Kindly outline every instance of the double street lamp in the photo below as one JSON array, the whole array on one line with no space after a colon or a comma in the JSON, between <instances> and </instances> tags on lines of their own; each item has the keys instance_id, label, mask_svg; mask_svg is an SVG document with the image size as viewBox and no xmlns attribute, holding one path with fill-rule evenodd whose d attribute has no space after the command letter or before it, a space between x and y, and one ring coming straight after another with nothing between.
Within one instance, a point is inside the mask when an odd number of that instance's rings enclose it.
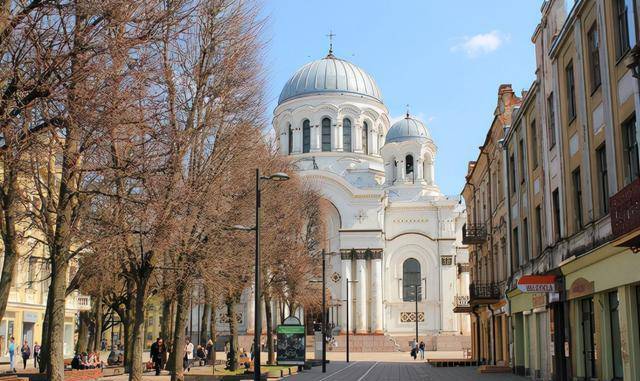
<instances>
[{"instance_id":1,"label":"double street lamp","mask_svg":"<svg viewBox=\"0 0 640 381\"><path fill-rule=\"evenodd\" d=\"M349 295L349 284L358 282L358 280L350 280L346 277L346 361L348 364L350 360L349 337L349 306L350 302Z\"/></svg>"},{"instance_id":2,"label":"double street lamp","mask_svg":"<svg viewBox=\"0 0 640 381\"><path fill-rule=\"evenodd\" d=\"M260 185L262 180L283 181L289 180L290 177L285 173L279 172L268 176L260 175L260 171L256 167L255 174L255 191L256 195L255 212L255 223L254 227L247 227L240 225L235 225L232 230L251 231L255 231L255 265L254 306L255 312L254 335L254 380L259 381L261 374L261 348L260 343L262 328L261 297L260 246L260 219L261 197L261 190Z\"/></svg>"}]
</instances>

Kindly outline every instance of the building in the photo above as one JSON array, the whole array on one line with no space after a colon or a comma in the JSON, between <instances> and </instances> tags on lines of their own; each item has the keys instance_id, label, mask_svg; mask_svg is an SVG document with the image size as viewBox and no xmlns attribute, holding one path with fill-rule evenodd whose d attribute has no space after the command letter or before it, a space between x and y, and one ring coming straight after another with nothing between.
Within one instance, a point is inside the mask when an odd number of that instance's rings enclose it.
<instances>
[{"instance_id":1,"label":"building","mask_svg":"<svg viewBox=\"0 0 640 381\"><path fill-rule=\"evenodd\" d=\"M327 216L328 286L332 297L330 319L340 332L350 331L363 336L386 335L400 347L406 347L415 336L416 318L420 337L432 348L468 348L468 317L454 314L451 308L457 295L466 295L468 284L467 250L461 241L461 229L466 219L460 197L447 197L440 192L435 177L436 145L424 123L408 114L392 124L380 90L371 76L358 66L338 58L330 51L326 57L306 64L293 74L282 90L274 115L273 123L281 154L291 156L303 179L319 189L324 197ZM379 350L395 349L373 338L369 341L357 340L352 347L355 351L373 344ZM250 320L246 329L253 330Z\"/></svg>"},{"instance_id":2,"label":"building","mask_svg":"<svg viewBox=\"0 0 640 381\"><path fill-rule=\"evenodd\" d=\"M462 242L470 247L469 252L472 278L469 307L457 311L472 314L472 328L473 356L479 363L509 366L509 342L506 293L510 262L507 253L507 205L505 196L506 192L502 174L505 163L502 141L506 130L511 123L512 114L522 102L509 85L501 85L498 90L496 107L494 113L494 118L476 161L469 163L465 186L462 192L467 208L467 222L463 228Z\"/></svg>"},{"instance_id":3,"label":"building","mask_svg":"<svg viewBox=\"0 0 640 381\"><path fill-rule=\"evenodd\" d=\"M623 0L592 0L570 1L551 0L543 2L541 20L532 37L536 59L536 80L522 98L522 103L514 112L502 142L505 160L502 175L507 203L507 257L510 262L506 293L511 365L514 372L543 380L611 379L640 380L640 255L636 254L640 232L640 220L637 213L640 196L638 133L635 111L640 105L637 75L637 3ZM479 279L473 272L472 283Z\"/></svg>"}]
</instances>

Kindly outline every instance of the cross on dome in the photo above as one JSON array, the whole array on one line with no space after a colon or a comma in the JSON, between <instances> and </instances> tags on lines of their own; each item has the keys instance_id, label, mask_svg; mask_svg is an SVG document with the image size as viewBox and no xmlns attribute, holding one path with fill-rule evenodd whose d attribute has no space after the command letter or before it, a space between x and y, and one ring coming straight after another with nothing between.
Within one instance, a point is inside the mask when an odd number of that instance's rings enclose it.
<instances>
[{"instance_id":1,"label":"cross on dome","mask_svg":"<svg viewBox=\"0 0 640 381\"><path fill-rule=\"evenodd\" d=\"M325 36L329 38L329 51L327 57L333 57L333 37L337 36L330 30L329 34L328 34Z\"/></svg>"}]
</instances>

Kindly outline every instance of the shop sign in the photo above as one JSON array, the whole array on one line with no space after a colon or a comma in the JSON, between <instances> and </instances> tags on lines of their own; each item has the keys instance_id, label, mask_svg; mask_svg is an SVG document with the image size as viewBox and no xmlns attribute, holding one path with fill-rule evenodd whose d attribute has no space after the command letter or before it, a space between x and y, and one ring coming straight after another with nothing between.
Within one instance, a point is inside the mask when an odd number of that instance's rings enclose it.
<instances>
[{"instance_id":1,"label":"shop sign","mask_svg":"<svg viewBox=\"0 0 640 381\"><path fill-rule=\"evenodd\" d=\"M532 297L532 304L533 308L535 308L544 307L546 304L546 294L537 294Z\"/></svg>"},{"instance_id":2,"label":"shop sign","mask_svg":"<svg viewBox=\"0 0 640 381\"><path fill-rule=\"evenodd\" d=\"M545 293L556 292L556 287L555 283L556 277L552 275L526 275L521 277L518 281L517 287L523 292L528 293Z\"/></svg>"},{"instance_id":3,"label":"shop sign","mask_svg":"<svg viewBox=\"0 0 640 381\"><path fill-rule=\"evenodd\" d=\"M32 312L24 312L23 315L23 321L26 322L32 323L36 323L38 319L38 313Z\"/></svg>"},{"instance_id":4,"label":"shop sign","mask_svg":"<svg viewBox=\"0 0 640 381\"><path fill-rule=\"evenodd\" d=\"M577 278L571 285L569 289L569 299L577 298L593 294L594 290L594 282L590 282L584 278Z\"/></svg>"}]
</instances>

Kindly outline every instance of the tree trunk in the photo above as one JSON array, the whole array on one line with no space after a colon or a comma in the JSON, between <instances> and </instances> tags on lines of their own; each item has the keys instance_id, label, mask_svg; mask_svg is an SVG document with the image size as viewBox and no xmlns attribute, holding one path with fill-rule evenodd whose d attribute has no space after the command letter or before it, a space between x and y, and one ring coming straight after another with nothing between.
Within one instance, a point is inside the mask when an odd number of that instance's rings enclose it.
<instances>
[{"instance_id":1,"label":"tree trunk","mask_svg":"<svg viewBox=\"0 0 640 381\"><path fill-rule=\"evenodd\" d=\"M134 300L132 300L127 306L124 314L125 318L123 322L124 332L123 338L124 340L124 362L125 372L130 372L132 363L131 359L131 355L133 350L133 342L132 338L134 330L135 319L134 312ZM132 295L130 299L134 299L135 299L136 298Z\"/></svg>"},{"instance_id":2,"label":"tree trunk","mask_svg":"<svg viewBox=\"0 0 640 381\"><path fill-rule=\"evenodd\" d=\"M173 350L171 358L171 381L184 381L184 372L183 365L184 349L185 331L186 323L189 311L189 299L187 296L188 288L185 282L179 282L177 289L176 318L174 331L173 344Z\"/></svg>"},{"instance_id":3,"label":"tree trunk","mask_svg":"<svg viewBox=\"0 0 640 381\"><path fill-rule=\"evenodd\" d=\"M213 342L212 353L209 354L210 359L212 360L212 365L215 372L215 365L217 357L216 349L217 335L217 331L216 326L217 318L216 313L217 309L215 304L211 304L210 332L211 338Z\"/></svg>"},{"instance_id":4,"label":"tree trunk","mask_svg":"<svg viewBox=\"0 0 640 381\"><path fill-rule=\"evenodd\" d=\"M95 353L101 350L102 337L103 325L103 316L102 309L103 311L102 305L103 307L102 298L102 292L100 291L99 295L96 299L95 306L95 315L94 338L93 347L92 349Z\"/></svg>"},{"instance_id":5,"label":"tree trunk","mask_svg":"<svg viewBox=\"0 0 640 381\"><path fill-rule=\"evenodd\" d=\"M228 300L226 304L227 306L227 313L229 324L229 352L227 355L227 365L228 369L235 372L238 368L239 355L238 350L238 327L236 316L236 304L234 300Z\"/></svg>"},{"instance_id":6,"label":"tree trunk","mask_svg":"<svg viewBox=\"0 0 640 381\"><path fill-rule=\"evenodd\" d=\"M11 163L6 163L4 170L4 179L5 187L2 191L2 221L0 222L2 229L2 240L4 251L4 256L2 270L0 277L0 321L5 314L11 286L13 282L13 276L18 257L18 253L15 226L15 198L18 194L17 185L17 180ZM5 149L5 156L10 155L11 149ZM10 157L4 160L13 160Z\"/></svg>"},{"instance_id":7,"label":"tree trunk","mask_svg":"<svg viewBox=\"0 0 640 381\"><path fill-rule=\"evenodd\" d=\"M201 318L201 325L200 329L201 335L200 334L201 339L199 344L202 346L206 346L206 344L210 336L208 335L207 334L207 330L209 326L209 323L208 318L210 317L211 309L211 304L207 302L204 306Z\"/></svg>"},{"instance_id":8,"label":"tree trunk","mask_svg":"<svg viewBox=\"0 0 640 381\"><path fill-rule=\"evenodd\" d=\"M75 352L80 353L87 352L89 339L89 319L90 321L89 311L81 311L78 315L78 334L77 341L75 347Z\"/></svg>"},{"instance_id":9,"label":"tree trunk","mask_svg":"<svg viewBox=\"0 0 640 381\"><path fill-rule=\"evenodd\" d=\"M268 354L267 365L275 365L275 357L273 335L272 318L272 314L271 297L268 291L265 290L263 293L263 297L265 305L266 332L267 336L267 346Z\"/></svg>"},{"instance_id":10,"label":"tree trunk","mask_svg":"<svg viewBox=\"0 0 640 381\"><path fill-rule=\"evenodd\" d=\"M50 297L48 301L51 303L51 308L48 323L48 337L47 341L48 347L43 350L44 353L49 352L48 360L46 365L47 375L47 379L51 381L64 381L64 331L65 309L66 279L68 266L68 262L64 256L57 251L52 254L52 264L51 285L49 289Z\"/></svg>"},{"instance_id":11,"label":"tree trunk","mask_svg":"<svg viewBox=\"0 0 640 381\"><path fill-rule=\"evenodd\" d=\"M162 305L162 318L160 336L163 340L166 343L170 342L173 335L172 332L171 322L173 321L172 312L172 304L173 300L168 298L164 298Z\"/></svg>"},{"instance_id":12,"label":"tree trunk","mask_svg":"<svg viewBox=\"0 0 640 381\"><path fill-rule=\"evenodd\" d=\"M142 279L137 282L135 302L135 312L133 318L132 330L131 347L129 381L142 381L143 371L144 371L142 359L144 332L145 312L144 306L146 297L147 279Z\"/></svg>"},{"instance_id":13,"label":"tree trunk","mask_svg":"<svg viewBox=\"0 0 640 381\"><path fill-rule=\"evenodd\" d=\"M40 373L47 373L47 366L49 363L50 344L49 335L49 324L51 312L51 309L53 305L53 293L48 291L47 303L45 311L45 315L43 320L42 335L39 368Z\"/></svg>"}]
</instances>

